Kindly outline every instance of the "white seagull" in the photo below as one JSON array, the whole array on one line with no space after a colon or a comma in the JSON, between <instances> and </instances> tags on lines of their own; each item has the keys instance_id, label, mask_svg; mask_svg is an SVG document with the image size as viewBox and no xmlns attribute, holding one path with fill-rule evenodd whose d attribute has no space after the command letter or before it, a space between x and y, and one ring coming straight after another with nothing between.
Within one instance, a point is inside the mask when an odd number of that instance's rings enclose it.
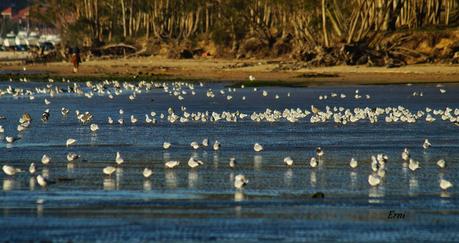
<instances>
[{"instance_id":1,"label":"white seagull","mask_svg":"<svg viewBox=\"0 0 459 243\"><path fill-rule=\"evenodd\" d=\"M253 148L255 152L259 152L263 150L263 146L258 143L255 143Z\"/></svg>"},{"instance_id":2,"label":"white seagull","mask_svg":"<svg viewBox=\"0 0 459 243\"><path fill-rule=\"evenodd\" d=\"M235 176L234 183L234 187L238 189L240 189L247 185L248 181L245 177L244 175L240 174L239 174Z\"/></svg>"}]
</instances>

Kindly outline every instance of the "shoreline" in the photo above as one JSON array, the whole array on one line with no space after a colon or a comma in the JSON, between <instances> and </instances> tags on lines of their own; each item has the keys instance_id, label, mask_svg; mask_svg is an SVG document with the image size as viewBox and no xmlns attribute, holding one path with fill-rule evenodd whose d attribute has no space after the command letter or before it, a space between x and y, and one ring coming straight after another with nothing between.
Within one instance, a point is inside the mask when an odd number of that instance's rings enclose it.
<instances>
[{"instance_id":1,"label":"shoreline","mask_svg":"<svg viewBox=\"0 0 459 243\"><path fill-rule=\"evenodd\" d=\"M282 60L272 60L268 59L254 60L238 60L205 58L193 59L169 59L158 57L137 57L128 59L96 60L81 63L79 73L72 73L72 64L65 62L59 62L42 64L0 63L0 80L24 77L31 79L66 78L86 81L90 78L101 79L123 79L132 80L136 79L172 81L172 80L189 81L220 82L241 83L258 86L309 86L372 85L405 84L459 83L459 65L439 64L424 64L410 65L397 68L358 66L339 66L302 68L295 70L278 71L279 67L286 63ZM249 74L255 76L256 81L252 82L248 81Z\"/></svg>"}]
</instances>

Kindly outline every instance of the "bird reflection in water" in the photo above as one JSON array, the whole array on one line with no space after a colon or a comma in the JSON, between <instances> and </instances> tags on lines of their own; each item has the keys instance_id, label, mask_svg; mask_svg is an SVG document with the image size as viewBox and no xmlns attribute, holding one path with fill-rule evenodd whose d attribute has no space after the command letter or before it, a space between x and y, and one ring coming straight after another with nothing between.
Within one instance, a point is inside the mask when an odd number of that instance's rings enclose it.
<instances>
[{"instance_id":1,"label":"bird reflection in water","mask_svg":"<svg viewBox=\"0 0 459 243\"><path fill-rule=\"evenodd\" d=\"M163 160L165 161L169 161L171 158L170 153L168 152L163 152Z\"/></svg>"},{"instance_id":2,"label":"bird reflection in water","mask_svg":"<svg viewBox=\"0 0 459 243\"><path fill-rule=\"evenodd\" d=\"M288 168L284 174L284 182L287 187L290 187L292 184L293 174L293 170L290 168Z\"/></svg>"},{"instance_id":3,"label":"bird reflection in water","mask_svg":"<svg viewBox=\"0 0 459 243\"><path fill-rule=\"evenodd\" d=\"M72 163L67 163L67 172L70 177L74 172L75 164L71 162Z\"/></svg>"},{"instance_id":4,"label":"bird reflection in water","mask_svg":"<svg viewBox=\"0 0 459 243\"><path fill-rule=\"evenodd\" d=\"M165 170L165 179L166 187L170 188L171 189L175 189L177 186L177 177L175 171L171 170L167 170L166 172Z\"/></svg>"},{"instance_id":5,"label":"bird reflection in water","mask_svg":"<svg viewBox=\"0 0 459 243\"><path fill-rule=\"evenodd\" d=\"M262 155L255 155L254 158L254 167L256 170L260 170L262 167L262 162L263 158Z\"/></svg>"},{"instance_id":6,"label":"bird reflection in water","mask_svg":"<svg viewBox=\"0 0 459 243\"><path fill-rule=\"evenodd\" d=\"M49 169L47 168L43 168L42 171L42 176L45 178L49 178Z\"/></svg>"},{"instance_id":7,"label":"bird reflection in water","mask_svg":"<svg viewBox=\"0 0 459 243\"><path fill-rule=\"evenodd\" d=\"M191 188L196 188L198 183L198 174L197 170L190 170L188 173L188 187Z\"/></svg>"},{"instance_id":8,"label":"bird reflection in water","mask_svg":"<svg viewBox=\"0 0 459 243\"><path fill-rule=\"evenodd\" d=\"M218 168L219 162L219 154L216 150L213 154L213 162L214 168Z\"/></svg>"},{"instance_id":9,"label":"bird reflection in water","mask_svg":"<svg viewBox=\"0 0 459 243\"><path fill-rule=\"evenodd\" d=\"M151 191L152 189L152 184L151 180L147 179L145 179L143 183L143 190L146 191Z\"/></svg>"},{"instance_id":10,"label":"bird reflection in water","mask_svg":"<svg viewBox=\"0 0 459 243\"><path fill-rule=\"evenodd\" d=\"M369 195L368 193L369 200L367 201L371 204L379 204L384 202L383 198L385 194L384 192L384 188L381 186L377 186L379 187L371 187L369 190Z\"/></svg>"},{"instance_id":11,"label":"bird reflection in water","mask_svg":"<svg viewBox=\"0 0 459 243\"><path fill-rule=\"evenodd\" d=\"M240 202L244 200L245 200L245 195L243 191L241 190L236 190L234 194L234 201L236 202Z\"/></svg>"},{"instance_id":12,"label":"bird reflection in water","mask_svg":"<svg viewBox=\"0 0 459 243\"><path fill-rule=\"evenodd\" d=\"M10 191L14 189L16 183L14 179L10 178L5 178L3 181L3 191Z\"/></svg>"},{"instance_id":13,"label":"bird reflection in water","mask_svg":"<svg viewBox=\"0 0 459 243\"><path fill-rule=\"evenodd\" d=\"M317 183L317 177L316 172L315 170L311 170L310 173L310 185L314 188L316 187Z\"/></svg>"},{"instance_id":14,"label":"bird reflection in water","mask_svg":"<svg viewBox=\"0 0 459 243\"><path fill-rule=\"evenodd\" d=\"M350 172L350 176L351 188L354 189L355 189L357 185L357 172L353 171Z\"/></svg>"},{"instance_id":15,"label":"bird reflection in water","mask_svg":"<svg viewBox=\"0 0 459 243\"><path fill-rule=\"evenodd\" d=\"M42 204L37 204L36 209L37 218L38 217L42 217L44 212L44 205Z\"/></svg>"},{"instance_id":16,"label":"bird reflection in water","mask_svg":"<svg viewBox=\"0 0 459 243\"><path fill-rule=\"evenodd\" d=\"M104 178L103 183L103 189L107 191L112 191L117 189L116 184L114 179L110 178Z\"/></svg>"},{"instance_id":17,"label":"bird reflection in water","mask_svg":"<svg viewBox=\"0 0 459 243\"><path fill-rule=\"evenodd\" d=\"M410 175L409 184L409 193L408 191L409 196L416 196L419 188L419 183L417 179L413 174L411 177Z\"/></svg>"},{"instance_id":18,"label":"bird reflection in water","mask_svg":"<svg viewBox=\"0 0 459 243\"><path fill-rule=\"evenodd\" d=\"M34 191L35 189L36 183L36 181L35 177L30 177L29 182L29 189L30 191Z\"/></svg>"}]
</instances>

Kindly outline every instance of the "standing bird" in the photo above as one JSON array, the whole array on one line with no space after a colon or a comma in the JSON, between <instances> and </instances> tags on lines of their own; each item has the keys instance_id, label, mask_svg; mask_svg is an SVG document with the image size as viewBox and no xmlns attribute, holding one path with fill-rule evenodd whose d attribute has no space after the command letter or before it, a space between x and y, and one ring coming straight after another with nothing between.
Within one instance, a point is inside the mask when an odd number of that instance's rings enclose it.
<instances>
[{"instance_id":1,"label":"standing bird","mask_svg":"<svg viewBox=\"0 0 459 243\"><path fill-rule=\"evenodd\" d=\"M46 165L49 164L49 163L51 159L47 154L44 154L41 159L42 164Z\"/></svg>"},{"instance_id":2,"label":"standing bird","mask_svg":"<svg viewBox=\"0 0 459 243\"><path fill-rule=\"evenodd\" d=\"M258 143L255 143L253 148L255 152L261 152L263 150L263 146Z\"/></svg>"},{"instance_id":3,"label":"standing bird","mask_svg":"<svg viewBox=\"0 0 459 243\"><path fill-rule=\"evenodd\" d=\"M61 111L62 116L66 116L69 112L69 109L64 107L63 108L62 106Z\"/></svg>"},{"instance_id":4,"label":"standing bird","mask_svg":"<svg viewBox=\"0 0 459 243\"><path fill-rule=\"evenodd\" d=\"M178 161L169 161L165 163L165 167L171 169L176 167L179 166L180 162Z\"/></svg>"},{"instance_id":5,"label":"standing bird","mask_svg":"<svg viewBox=\"0 0 459 243\"><path fill-rule=\"evenodd\" d=\"M293 159L290 157L285 157L284 159L284 163L289 167L293 166Z\"/></svg>"},{"instance_id":6,"label":"standing bird","mask_svg":"<svg viewBox=\"0 0 459 243\"><path fill-rule=\"evenodd\" d=\"M310 166L313 168L317 167L318 165L317 159L314 157L313 156L310 160Z\"/></svg>"},{"instance_id":7,"label":"standing bird","mask_svg":"<svg viewBox=\"0 0 459 243\"><path fill-rule=\"evenodd\" d=\"M79 158L80 156L77 154L73 152L71 152L67 154L67 158L68 162L71 162Z\"/></svg>"},{"instance_id":8,"label":"standing bird","mask_svg":"<svg viewBox=\"0 0 459 243\"><path fill-rule=\"evenodd\" d=\"M234 187L238 189L241 189L247 185L248 181L245 177L244 175L240 174L239 174L235 176L234 183Z\"/></svg>"},{"instance_id":9,"label":"standing bird","mask_svg":"<svg viewBox=\"0 0 459 243\"><path fill-rule=\"evenodd\" d=\"M99 130L99 126L96 124L91 124L90 127L91 132L97 132Z\"/></svg>"},{"instance_id":10,"label":"standing bird","mask_svg":"<svg viewBox=\"0 0 459 243\"><path fill-rule=\"evenodd\" d=\"M237 163L235 158L233 156L231 159L230 157L229 166L231 168L235 168Z\"/></svg>"},{"instance_id":11,"label":"standing bird","mask_svg":"<svg viewBox=\"0 0 459 243\"><path fill-rule=\"evenodd\" d=\"M153 173L153 171L151 169L147 168L146 167L143 171L143 174L144 178L149 178Z\"/></svg>"},{"instance_id":12,"label":"standing bird","mask_svg":"<svg viewBox=\"0 0 459 243\"><path fill-rule=\"evenodd\" d=\"M5 174L9 176L13 176L17 173L22 172L21 169L13 167L14 166L4 165L3 165L2 169Z\"/></svg>"},{"instance_id":13,"label":"standing bird","mask_svg":"<svg viewBox=\"0 0 459 243\"><path fill-rule=\"evenodd\" d=\"M406 148L405 148L402 153L402 155L401 155L403 160L406 161L408 161L410 157L410 154L408 149Z\"/></svg>"},{"instance_id":14,"label":"standing bird","mask_svg":"<svg viewBox=\"0 0 459 243\"><path fill-rule=\"evenodd\" d=\"M197 142L193 141L194 142L190 142L192 143L190 144L192 148L196 150L197 149L199 148L199 144Z\"/></svg>"},{"instance_id":15,"label":"standing bird","mask_svg":"<svg viewBox=\"0 0 459 243\"><path fill-rule=\"evenodd\" d=\"M31 163L29 167L29 172L30 174L34 174L36 172L36 168L34 163Z\"/></svg>"},{"instance_id":16,"label":"standing bird","mask_svg":"<svg viewBox=\"0 0 459 243\"><path fill-rule=\"evenodd\" d=\"M322 147L317 147L316 150L316 154L318 158L319 156L319 158L323 156L324 155L324 151L320 148Z\"/></svg>"},{"instance_id":17,"label":"standing bird","mask_svg":"<svg viewBox=\"0 0 459 243\"><path fill-rule=\"evenodd\" d=\"M112 166L108 166L104 168L103 171L104 174L110 176L116 171L116 168Z\"/></svg>"},{"instance_id":18,"label":"standing bird","mask_svg":"<svg viewBox=\"0 0 459 243\"><path fill-rule=\"evenodd\" d=\"M349 164L352 169L354 169L358 167L358 163L357 160L356 160L353 158L351 158L350 164Z\"/></svg>"},{"instance_id":19,"label":"standing bird","mask_svg":"<svg viewBox=\"0 0 459 243\"><path fill-rule=\"evenodd\" d=\"M50 184L51 184L55 183L48 180L41 175L37 175L36 179L38 183L41 187L47 187L49 183Z\"/></svg>"},{"instance_id":20,"label":"standing bird","mask_svg":"<svg viewBox=\"0 0 459 243\"><path fill-rule=\"evenodd\" d=\"M431 144L428 139L425 139L424 143L423 144L423 148L425 149L429 149L427 148L431 147Z\"/></svg>"},{"instance_id":21,"label":"standing bird","mask_svg":"<svg viewBox=\"0 0 459 243\"><path fill-rule=\"evenodd\" d=\"M454 186L453 185L450 181L449 181L442 179L440 181L440 188L445 191Z\"/></svg>"},{"instance_id":22,"label":"standing bird","mask_svg":"<svg viewBox=\"0 0 459 243\"><path fill-rule=\"evenodd\" d=\"M408 164L410 170L414 171L420 168L419 162L412 159L410 159L409 164L409 166Z\"/></svg>"},{"instance_id":23,"label":"standing bird","mask_svg":"<svg viewBox=\"0 0 459 243\"><path fill-rule=\"evenodd\" d=\"M188 161L188 166L191 168L195 168L199 166L204 164L203 162L192 157L190 157L190 159Z\"/></svg>"},{"instance_id":24,"label":"standing bird","mask_svg":"<svg viewBox=\"0 0 459 243\"><path fill-rule=\"evenodd\" d=\"M436 164L437 164L438 167L443 169L444 168L446 167L446 161L443 159L439 159L441 160L438 160Z\"/></svg>"},{"instance_id":25,"label":"standing bird","mask_svg":"<svg viewBox=\"0 0 459 243\"><path fill-rule=\"evenodd\" d=\"M46 109L43 113L41 117L41 119L43 122L47 122L49 120L50 112L49 114L49 109Z\"/></svg>"},{"instance_id":26,"label":"standing bird","mask_svg":"<svg viewBox=\"0 0 459 243\"><path fill-rule=\"evenodd\" d=\"M116 155L115 161L118 165L122 165L120 164L124 163L124 159L120 153L121 152L117 152Z\"/></svg>"},{"instance_id":27,"label":"standing bird","mask_svg":"<svg viewBox=\"0 0 459 243\"><path fill-rule=\"evenodd\" d=\"M221 146L220 142L219 142L216 140L213 145L213 149L216 151L218 151L219 150Z\"/></svg>"},{"instance_id":28,"label":"standing bird","mask_svg":"<svg viewBox=\"0 0 459 243\"><path fill-rule=\"evenodd\" d=\"M208 147L209 143L209 142L208 138L204 138L206 139L203 139L202 144L204 147Z\"/></svg>"},{"instance_id":29,"label":"standing bird","mask_svg":"<svg viewBox=\"0 0 459 243\"><path fill-rule=\"evenodd\" d=\"M379 185L381 182L381 178L377 175L370 174L368 178L368 182L371 186L375 187Z\"/></svg>"},{"instance_id":30,"label":"standing bird","mask_svg":"<svg viewBox=\"0 0 459 243\"><path fill-rule=\"evenodd\" d=\"M71 145L73 145L78 141L72 138L68 138L70 139L67 139L66 144L67 147Z\"/></svg>"},{"instance_id":31,"label":"standing bird","mask_svg":"<svg viewBox=\"0 0 459 243\"><path fill-rule=\"evenodd\" d=\"M171 143L167 142L164 142L163 145L163 149L167 150L168 149L171 147Z\"/></svg>"}]
</instances>

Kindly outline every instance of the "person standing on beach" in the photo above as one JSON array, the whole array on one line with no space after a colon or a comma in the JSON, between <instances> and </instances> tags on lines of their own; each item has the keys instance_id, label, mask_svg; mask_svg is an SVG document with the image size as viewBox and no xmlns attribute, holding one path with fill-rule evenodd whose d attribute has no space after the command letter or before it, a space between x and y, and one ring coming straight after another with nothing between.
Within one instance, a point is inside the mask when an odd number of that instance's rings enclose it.
<instances>
[{"instance_id":1,"label":"person standing on beach","mask_svg":"<svg viewBox=\"0 0 459 243\"><path fill-rule=\"evenodd\" d=\"M79 48L78 47L74 49L71 56L71 61L73 65L73 72L76 73L78 72L79 64L81 63L80 52Z\"/></svg>"}]
</instances>

